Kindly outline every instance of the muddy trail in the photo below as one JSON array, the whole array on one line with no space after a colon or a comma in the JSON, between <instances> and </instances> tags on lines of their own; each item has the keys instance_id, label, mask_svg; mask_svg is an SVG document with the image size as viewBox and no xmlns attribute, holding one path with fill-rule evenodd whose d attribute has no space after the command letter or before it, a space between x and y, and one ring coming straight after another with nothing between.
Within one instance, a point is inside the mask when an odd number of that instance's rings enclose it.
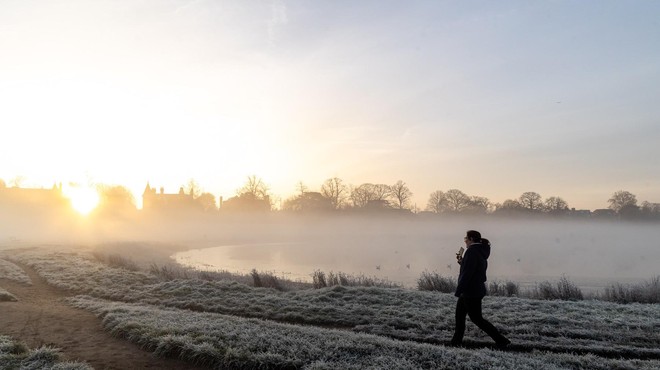
<instances>
[{"instance_id":1,"label":"muddy trail","mask_svg":"<svg viewBox=\"0 0 660 370\"><path fill-rule=\"evenodd\" d=\"M105 369L170 369L195 370L204 368L176 359L157 358L151 353L126 340L114 337L103 329L101 320L93 314L83 310L74 308L64 303L61 299L73 295L50 285L32 269L22 264L17 264L27 273L32 281L31 286L0 278L0 285L18 298L18 302L0 302L0 335L6 335L26 343L31 349L44 345L61 349L64 359L85 362L98 370Z\"/></svg>"}]
</instances>

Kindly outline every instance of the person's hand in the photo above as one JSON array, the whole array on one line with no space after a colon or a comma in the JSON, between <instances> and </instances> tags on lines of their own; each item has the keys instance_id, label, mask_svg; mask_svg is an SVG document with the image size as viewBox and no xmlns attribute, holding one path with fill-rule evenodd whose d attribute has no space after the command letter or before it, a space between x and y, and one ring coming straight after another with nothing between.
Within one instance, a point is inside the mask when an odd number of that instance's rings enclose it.
<instances>
[{"instance_id":1,"label":"person's hand","mask_svg":"<svg viewBox=\"0 0 660 370\"><path fill-rule=\"evenodd\" d=\"M458 264L461 264L463 259L463 257L459 255L456 256Z\"/></svg>"}]
</instances>

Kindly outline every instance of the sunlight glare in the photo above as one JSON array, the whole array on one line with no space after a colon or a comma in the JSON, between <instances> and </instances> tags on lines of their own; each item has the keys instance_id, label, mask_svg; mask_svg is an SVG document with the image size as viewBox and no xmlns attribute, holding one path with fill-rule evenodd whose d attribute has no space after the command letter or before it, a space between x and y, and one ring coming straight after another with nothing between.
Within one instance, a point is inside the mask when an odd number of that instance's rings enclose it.
<instances>
[{"instance_id":1,"label":"sunlight glare","mask_svg":"<svg viewBox=\"0 0 660 370\"><path fill-rule=\"evenodd\" d=\"M99 196L96 190L91 188L75 186L70 186L63 189L64 196L70 200L72 208L80 214L85 216L87 215L98 206L99 200Z\"/></svg>"}]
</instances>

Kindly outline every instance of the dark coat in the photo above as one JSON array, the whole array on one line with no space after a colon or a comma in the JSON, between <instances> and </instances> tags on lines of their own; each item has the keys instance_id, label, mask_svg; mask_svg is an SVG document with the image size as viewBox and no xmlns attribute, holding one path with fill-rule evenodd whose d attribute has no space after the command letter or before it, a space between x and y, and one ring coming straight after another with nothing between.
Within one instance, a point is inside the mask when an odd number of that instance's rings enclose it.
<instances>
[{"instance_id":1,"label":"dark coat","mask_svg":"<svg viewBox=\"0 0 660 370\"><path fill-rule=\"evenodd\" d=\"M487 260L490 254L491 249L489 245L485 244L473 244L465 251L461 265L457 288L454 296L460 297L462 295L467 298L483 298L487 293L485 282L487 281L486 272L488 264Z\"/></svg>"}]
</instances>

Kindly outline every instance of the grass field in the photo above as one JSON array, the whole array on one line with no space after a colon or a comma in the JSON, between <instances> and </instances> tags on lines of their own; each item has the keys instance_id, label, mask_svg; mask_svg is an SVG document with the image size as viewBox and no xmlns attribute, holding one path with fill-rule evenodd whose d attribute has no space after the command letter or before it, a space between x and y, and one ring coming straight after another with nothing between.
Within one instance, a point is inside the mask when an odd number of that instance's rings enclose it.
<instances>
[{"instance_id":1,"label":"grass field","mask_svg":"<svg viewBox=\"0 0 660 370\"><path fill-rule=\"evenodd\" d=\"M49 347L42 347L35 349L29 349L23 344L14 340L9 337L0 335L0 370L38 370L92 370L92 368L83 363L74 362L60 361L60 354L59 350Z\"/></svg>"},{"instance_id":2,"label":"grass field","mask_svg":"<svg viewBox=\"0 0 660 370\"><path fill-rule=\"evenodd\" d=\"M466 335L466 349L445 347L453 333L455 296L444 293L397 288L335 286L282 292L274 289L251 287L237 282L190 279L163 280L146 271L134 271L105 265L86 253L33 251L15 252L5 257L32 267L51 284L80 295L70 299L71 304L99 314L106 328L161 355L181 357L199 363L244 368L513 368L570 368L619 369L660 368L660 304L623 304L591 300L578 301L536 300L511 297L487 297L484 301L484 314L515 343L508 352L490 350L490 340L469 323Z\"/></svg>"}]
</instances>

